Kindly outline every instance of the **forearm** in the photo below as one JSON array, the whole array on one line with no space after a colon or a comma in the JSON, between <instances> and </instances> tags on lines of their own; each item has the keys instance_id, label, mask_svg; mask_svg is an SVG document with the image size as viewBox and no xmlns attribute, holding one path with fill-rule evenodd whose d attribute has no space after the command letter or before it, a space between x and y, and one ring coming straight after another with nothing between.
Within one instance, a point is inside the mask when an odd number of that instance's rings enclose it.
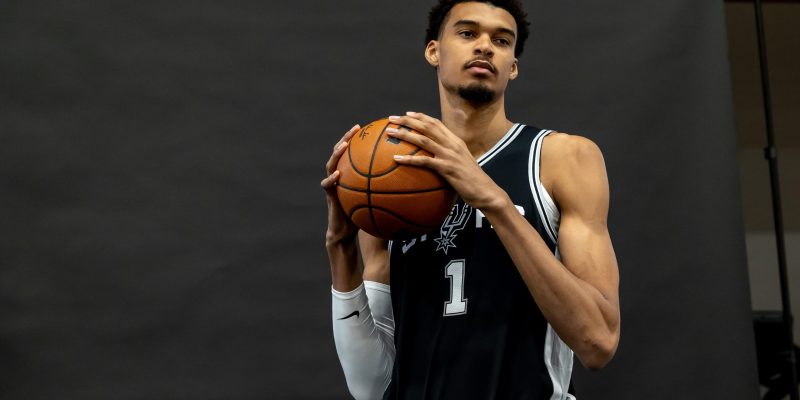
<instances>
[{"instance_id":1,"label":"forearm","mask_svg":"<svg viewBox=\"0 0 800 400\"><path fill-rule=\"evenodd\" d=\"M379 399L390 382L395 353L393 340L394 326L390 289L388 285L365 280L363 285L350 292L340 292L332 289L332 309L334 338L337 352L349 389L355 399Z\"/></svg>"},{"instance_id":2,"label":"forearm","mask_svg":"<svg viewBox=\"0 0 800 400\"><path fill-rule=\"evenodd\" d=\"M332 310L334 339L338 356L344 372L349 390L356 400L380 398L390 381L394 358L394 344L393 339L394 325L390 289L388 284L388 251L385 242L362 232L357 235L338 235L330 233L326 236L326 245L331 263L333 306ZM364 268L363 275L358 266L358 256L359 252L363 261Z\"/></svg>"},{"instance_id":3,"label":"forearm","mask_svg":"<svg viewBox=\"0 0 800 400\"><path fill-rule=\"evenodd\" d=\"M340 292L349 292L360 286L363 281L361 272L358 266L358 251L356 243L356 236L341 239L331 238L329 234L326 240L326 247L330 264L332 283L332 288Z\"/></svg>"},{"instance_id":4,"label":"forearm","mask_svg":"<svg viewBox=\"0 0 800 400\"><path fill-rule=\"evenodd\" d=\"M570 346L584 365L591 368L600 367L609 359L615 347L616 312L614 307L599 290L574 274L552 253L539 234L515 208L504 192L494 204L482 209L512 259L531 294L543 314L562 340Z\"/></svg>"}]
</instances>

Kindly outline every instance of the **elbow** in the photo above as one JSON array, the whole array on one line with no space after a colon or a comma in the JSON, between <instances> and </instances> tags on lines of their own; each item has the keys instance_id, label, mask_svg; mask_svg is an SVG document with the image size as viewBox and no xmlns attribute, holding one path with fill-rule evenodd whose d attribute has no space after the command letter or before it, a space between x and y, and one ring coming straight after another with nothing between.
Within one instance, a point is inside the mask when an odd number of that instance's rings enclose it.
<instances>
[{"instance_id":1,"label":"elbow","mask_svg":"<svg viewBox=\"0 0 800 400\"><path fill-rule=\"evenodd\" d=\"M382 398L384 393L390 382L391 378L391 372L387 373L379 368L357 376L351 375L346 377L346 382L351 396L356 400L372 400Z\"/></svg>"},{"instance_id":2,"label":"elbow","mask_svg":"<svg viewBox=\"0 0 800 400\"><path fill-rule=\"evenodd\" d=\"M613 354L605 351L595 351L594 353L588 354L579 355L578 357L582 365L586 368L592 371L597 371L601 369L606 366L613 356Z\"/></svg>"},{"instance_id":3,"label":"elbow","mask_svg":"<svg viewBox=\"0 0 800 400\"><path fill-rule=\"evenodd\" d=\"M576 351L576 356L584 367L590 370L595 371L599 370L606 366L612 359L616 351L619 340L619 331L615 332L606 332L599 334L590 335L584 340L583 345L580 351Z\"/></svg>"}]
</instances>

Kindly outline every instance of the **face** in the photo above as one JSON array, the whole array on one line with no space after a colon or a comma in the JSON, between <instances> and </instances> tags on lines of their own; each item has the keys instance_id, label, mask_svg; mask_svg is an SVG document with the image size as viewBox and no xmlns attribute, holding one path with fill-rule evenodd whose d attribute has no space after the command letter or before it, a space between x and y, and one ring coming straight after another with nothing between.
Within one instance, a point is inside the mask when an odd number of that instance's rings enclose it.
<instances>
[{"instance_id":1,"label":"face","mask_svg":"<svg viewBox=\"0 0 800 400\"><path fill-rule=\"evenodd\" d=\"M513 16L505 10L487 3L468 2L460 3L453 7L440 28L440 39L432 41L426 46L426 58L430 64L436 67L442 87L449 92L458 94L469 101L479 103L488 102L505 92L508 81L517 77L517 61L514 55L517 27Z\"/></svg>"}]
</instances>

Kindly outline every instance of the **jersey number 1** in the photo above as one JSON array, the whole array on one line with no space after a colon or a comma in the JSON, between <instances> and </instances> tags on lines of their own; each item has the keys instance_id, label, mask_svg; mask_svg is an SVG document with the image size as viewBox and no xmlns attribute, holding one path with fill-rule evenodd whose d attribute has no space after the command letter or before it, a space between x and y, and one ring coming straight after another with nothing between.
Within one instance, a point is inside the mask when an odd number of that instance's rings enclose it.
<instances>
[{"instance_id":1,"label":"jersey number 1","mask_svg":"<svg viewBox=\"0 0 800 400\"><path fill-rule=\"evenodd\" d=\"M449 316L466 314L467 310L467 300L464 296L465 260L453 260L449 262L445 269L445 277L450 279L450 299L444 303L444 316Z\"/></svg>"}]
</instances>

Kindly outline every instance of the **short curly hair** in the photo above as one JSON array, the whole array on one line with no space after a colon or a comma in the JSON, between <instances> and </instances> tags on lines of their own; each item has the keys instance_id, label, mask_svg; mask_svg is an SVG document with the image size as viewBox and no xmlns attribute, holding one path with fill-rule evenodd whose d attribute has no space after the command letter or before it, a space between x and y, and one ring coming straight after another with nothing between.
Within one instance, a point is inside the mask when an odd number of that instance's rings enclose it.
<instances>
[{"instance_id":1,"label":"short curly hair","mask_svg":"<svg viewBox=\"0 0 800 400\"><path fill-rule=\"evenodd\" d=\"M519 57L523 50L525 42L529 34L529 27L530 23L527 20L527 14L523 9L521 2L517 0L440 0L431 10L428 18L429 22L426 34L425 45L432 40L438 40L442 24L453 7L459 3L472 2L476 2L487 3L503 9L509 12L513 17L517 25L517 36L515 46L515 56Z\"/></svg>"}]
</instances>

